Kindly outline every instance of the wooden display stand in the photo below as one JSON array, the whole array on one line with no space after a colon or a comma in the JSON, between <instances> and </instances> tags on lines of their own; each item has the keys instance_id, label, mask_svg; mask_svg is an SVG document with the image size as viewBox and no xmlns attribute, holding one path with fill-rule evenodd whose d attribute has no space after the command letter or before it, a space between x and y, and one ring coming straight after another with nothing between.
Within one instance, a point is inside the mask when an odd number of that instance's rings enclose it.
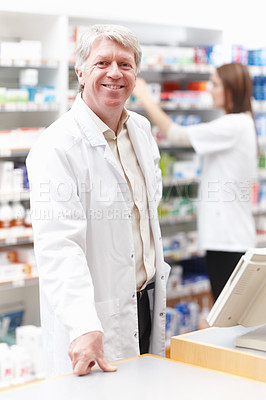
<instances>
[{"instance_id":1,"label":"wooden display stand","mask_svg":"<svg viewBox=\"0 0 266 400\"><path fill-rule=\"evenodd\" d=\"M210 328L178 336L172 337L171 340L170 359L198 366L224 372L259 381L266 382L266 352L255 350L241 348L234 345L235 338L257 328L245 328L241 326L226 328Z\"/></svg>"}]
</instances>

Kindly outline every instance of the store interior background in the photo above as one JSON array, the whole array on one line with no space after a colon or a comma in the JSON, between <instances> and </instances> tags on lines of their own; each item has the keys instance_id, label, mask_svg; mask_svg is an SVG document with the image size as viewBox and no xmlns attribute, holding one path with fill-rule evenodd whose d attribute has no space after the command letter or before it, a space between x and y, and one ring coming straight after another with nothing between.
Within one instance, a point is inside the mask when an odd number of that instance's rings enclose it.
<instances>
[{"instance_id":1,"label":"store interior background","mask_svg":"<svg viewBox=\"0 0 266 400\"><path fill-rule=\"evenodd\" d=\"M185 0L187 1L165 0L162 2L135 0L133 2L121 0L115 0L111 2L109 0L93 1L84 2L83 0L68 1L60 0L56 1L50 0L43 2L28 0L21 1L17 0L11 0L5 3L2 1L0 7L0 11L17 11L33 13L59 14L63 14L80 17L93 18L106 21L114 21L122 23L128 21L153 23L165 25L171 25L215 29L222 30L224 34L224 43L240 44L249 48L258 48L265 45L266 41L266 33L265 18L261 0L253 0L252 2L237 0L225 0L222 2L215 2L212 0Z\"/></svg>"},{"instance_id":2,"label":"store interior background","mask_svg":"<svg viewBox=\"0 0 266 400\"><path fill-rule=\"evenodd\" d=\"M143 32L150 37L145 37L146 41L152 44L155 36L163 42L177 46L184 46L186 42L187 28L209 29L208 35L212 35L211 30L222 32L223 61L230 62L232 45L238 45L253 50L266 47L266 24L262 0L253 0L252 3L238 0L225 0L221 2L216 2L212 0L188 0L184 1L172 0L166 0L160 2L137 0L131 1L113 0L90 1L78 0L73 1L65 0L47 0L43 2L24 0L23 2L10 0L4 4L3 0L0 3L0 13L8 12L31 14L36 21L36 26L33 30L41 29L51 27L51 31L48 36L51 44L51 54L55 52L59 61L57 78L61 96L60 112L66 109L68 64L66 47L67 29L61 29L60 24L68 25L63 19L53 26L41 20L41 14L56 16L63 16L80 19L83 25L88 22L118 23L124 25L143 27ZM13 302L23 299L26 311L24 323L40 325L38 309L38 286L34 284L27 286L27 290L23 287L2 287L0 295L0 304L9 303L11 298ZM12 31L20 31L13 26L8 26L8 22L0 27L0 36L3 36L5 28L8 35L12 36ZM174 36L170 37L173 28L178 30L179 43ZM8 123L9 113L1 116L3 122ZM56 36L56 32L63 32L63 40ZM12 113L12 124L18 123L15 118L15 113ZM18 13L18 18L13 20L23 26ZM29 19L25 18L24 25L28 24ZM4 128L0 122L0 130ZM215 33L212 39L215 43ZM62 42L62 46L57 45ZM60 53L56 53L59 48ZM45 126L41 122L40 126Z\"/></svg>"},{"instance_id":3,"label":"store interior background","mask_svg":"<svg viewBox=\"0 0 266 400\"><path fill-rule=\"evenodd\" d=\"M34 37L34 33L48 36L48 46L52 56L60 60L57 79L61 92L60 100L61 104L60 113L66 110L67 86L67 68L68 62L66 58L67 24L64 17L79 21L84 25L94 22L106 22L123 24L138 28L147 43L154 44L154 38L169 45L180 46L186 45L188 30L195 28L207 31L208 39L215 43L217 31L222 33L223 61L231 61L231 53L232 45L239 45L249 49L259 49L266 46L266 36L265 19L260 0L253 0L252 4L238 0L225 0L220 4L211 0L188 0L184 2L173 0L166 0L162 3L139 0L128 2L120 0L102 0L98 2L86 2L82 0L68 1L63 0L39 2L28 0L21 1L11 0L5 3L2 1L0 5L0 14L2 11L2 25L0 31L2 38L14 35L14 31L23 36L24 29L30 32L30 38ZM47 22L42 24L41 14L63 17L57 25ZM32 320L32 315L36 315L36 304L30 301L27 308L28 321ZM8 118L8 113L1 114L2 124L0 129L10 129L9 125L3 126ZM12 113L11 124L21 124L15 120L16 113ZM12 13L17 14L15 19L9 18ZM34 27L28 26L34 21ZM37 314L35 321L39 323ZM46 126L42 121L40 126ZM7 300L10 294L6 292ZM31 20L26 17L32 15ZM61 24L65 25L61 30ZM41 122L37 119L36 124ZM60 35L63 30L63 36ZM50 28L50 32L46 31Z\"/></svg>"}]
</instances>

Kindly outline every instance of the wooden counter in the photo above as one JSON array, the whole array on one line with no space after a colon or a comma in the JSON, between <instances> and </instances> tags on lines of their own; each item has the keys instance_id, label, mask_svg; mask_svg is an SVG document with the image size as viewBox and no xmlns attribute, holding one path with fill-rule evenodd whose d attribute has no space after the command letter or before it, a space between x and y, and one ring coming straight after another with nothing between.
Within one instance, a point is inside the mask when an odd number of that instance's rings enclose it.
<instances>
[{"instance_id":1,"label":"wooden counter","mask_svg":"<svg viewBox=\"0 0 266 400\"><path fill-rule=\"evenodd\" d=\"M241 326L224 328L209 328L177 336L171 338L170 358L174 360L179 361L206 368L229 373L263 382L266 382L266 352L236 347L234 343L235 338L252 330L256 329L256 327L250 328L245 328Z\"/></svg>"}]
</instances>

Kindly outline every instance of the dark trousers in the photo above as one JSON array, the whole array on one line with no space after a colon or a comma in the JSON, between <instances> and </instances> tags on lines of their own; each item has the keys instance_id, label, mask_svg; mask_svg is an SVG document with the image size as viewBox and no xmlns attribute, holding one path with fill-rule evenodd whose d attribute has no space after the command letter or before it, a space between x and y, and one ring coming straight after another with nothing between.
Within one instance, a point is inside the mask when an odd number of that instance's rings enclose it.
<instances>
[{"instance_id":1,"label":"dark trousers","mask_svg":"<svg viewBox=\"0 0 266 400\"><path fill-rule=\"evenodd\" d=\"M144 354L149 352L150 337L151 331L151 324L150 307L148 293L148 291L149 290L145 289L140 292L137 293L138 318L139 340L139 342L140 354Z\"/></svg>"},{"instance_id":2,"label":"dark trousers","mask_svg":"<svg viewBox=\"0 0 266 400\"><path fill-rule=\"evenodd\" d=\"M206 251L206 270L210 280L213 296L215 301L221 292L226 283L238 262L241 257L244 253L238 252L213 251Z\"/></svg>"}]
</instances>

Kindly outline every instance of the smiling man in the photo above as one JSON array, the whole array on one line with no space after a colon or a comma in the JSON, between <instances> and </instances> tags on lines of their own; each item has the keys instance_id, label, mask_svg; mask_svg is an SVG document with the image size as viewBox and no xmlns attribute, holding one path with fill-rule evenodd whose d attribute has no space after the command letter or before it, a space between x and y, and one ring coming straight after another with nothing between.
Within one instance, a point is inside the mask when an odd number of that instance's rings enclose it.
<instances>
[{"instance_id":1,"label":"smiling man","mask_svg":"<svg viewBox=\"0 0 266 400\"><path fill-rule=\"evenodd\" d=\"M27 164L31 188L31 201L32 215L52 215L49 219L33 218L35 252L39 272L41 313L47 376L53 376L73 371L80 375L88 374L96 362L103 371L116 371L111 362L149 352L158 355L164 356L166 282L170 267L164 263L161 236L157 213L157 209L161 195L161 174L158 166L159 152L151 132L148 119L125 109L125 103L135 87L136 77L141 62L141 50L136 36L125 27L114 25L95 25L82 35L77 48L76 71L80 86L80 91L71 109L64 115L47 128L28 156Z\"/></svg>"},{"instance_id":2,"label":"smiling man","mask_svg":"<svg viewBox=\"0 0 266 400\"><path fill-rule=\"evenodd\" d=\"M126 101L134 89L135 85L137 70L137 66L133 50L125 47L121 44L107 38L97 38L94 43L89 55L85 62L80 67L77 63L76 72L82 89L82 97L84 101L90 109L116 133L117 133L118 124Z\"/></svg>"}]
</instances>

